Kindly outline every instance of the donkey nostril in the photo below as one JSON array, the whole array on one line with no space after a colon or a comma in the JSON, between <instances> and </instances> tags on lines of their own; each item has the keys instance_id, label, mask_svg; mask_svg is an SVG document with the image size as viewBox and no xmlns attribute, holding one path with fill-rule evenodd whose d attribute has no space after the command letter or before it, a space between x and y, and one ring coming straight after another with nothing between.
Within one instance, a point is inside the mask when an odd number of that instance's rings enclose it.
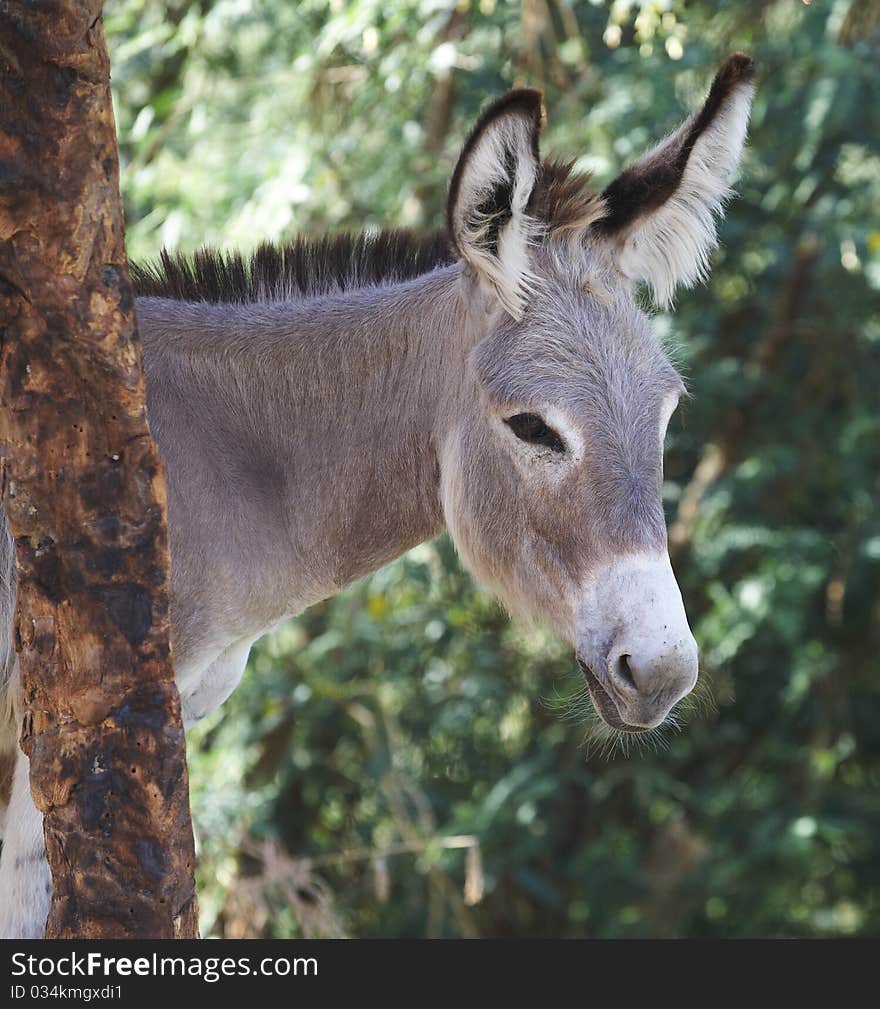
<instances>
[{"instance_id":1,"label":"donkey nostril","mask_svg":"<svg viewBox=\"0 0 880 1009\"><path fill-rule=\"evenodd\" d=\"M627 654L621 654L615 662L612 670L615 678L623 685L634 690L638 689L634 678L630 664L630 656Z\"/></svg>"}]
</instances>

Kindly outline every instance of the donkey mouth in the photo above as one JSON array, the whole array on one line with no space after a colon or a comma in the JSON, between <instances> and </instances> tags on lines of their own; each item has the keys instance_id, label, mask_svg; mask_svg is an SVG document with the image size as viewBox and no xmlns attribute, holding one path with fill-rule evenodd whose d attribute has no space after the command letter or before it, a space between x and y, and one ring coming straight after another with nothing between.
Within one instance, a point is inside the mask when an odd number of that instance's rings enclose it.
<instances>
[{"instance_id":1,"label":"donkey mouth","mask_svg":"<svg viewBox=\"0 0 880 1009\"><path fill-rule=\"evenodd\" d=\"M648 730L643 727L630 725L623 720L612 697L587 665L578 657L577 661L584 675L593 705L600 718L611 728L628 733L640 733Z\"/></svg>"}]
</instances>

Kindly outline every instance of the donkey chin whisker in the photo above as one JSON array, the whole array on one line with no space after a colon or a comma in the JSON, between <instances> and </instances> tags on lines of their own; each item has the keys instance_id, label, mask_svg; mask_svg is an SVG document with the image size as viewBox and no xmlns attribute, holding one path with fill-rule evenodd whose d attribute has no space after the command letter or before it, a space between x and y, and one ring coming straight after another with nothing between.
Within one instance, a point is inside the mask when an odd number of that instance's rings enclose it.
<instances>
[{"instance_id":1,"label":"donkey chin whisker","mask_svg":"<svg viewBox=\"0 0 880 1009\"><path fill-rule=\"evenodd\" d=\"M580 744L585 752L585 760L596 758L607 762L618 756L628 757L634 754L658 753L670 746L671 737L681 732L688 719L689 709L677 704L659 726L638 732L626 731L610 725L602 719L596 710L588 690L578 690L569 697L561 699L556 708L563 716L584 724L584 733Z\"/></svg>"},{"instance_id":2,"label":"donkey chin whisker","mask_svg":"<svg viewBox=\"0 0 880 1009\"><path fill-rule=\"evenodd\" d=\"M596 710L589 688L581 676L571 675L564 683L556 686L552 694L541 699L542 705L561 719L585 727L580 745L585 751L585 760L595 757L608 761L619 755L626 757L633 753L659 752L669 746L670 737L683 729L689 711L678 704L667 716L662 724L654 728L636 732L615 728L603 720Z\"/></svg>"},{"instance_id":3,"label":"donkey chin whisker","mask_svg":"<svg viewBox=\"0 0 880 1009\"><path fill-rule=\"evenodd\" d=\"M715 695L711 674L700 668L697 682L693 689L679 704L677 708L687 715L697 718L714 718L718 712L718 702Z\"/></svg>"},{"instance_id":4,"label":"donkey chin whisker","mask_svg":"<svg viewBox=\"0 0 880 1009\"><path fill-rule=\"evenodd\" d=\"M581 744L585 750L585 760L589 761L594 757L607 762L619 755L627 758L632 754L657 753L669 746L669 736L680 731L682 726L677 717L669 716L660 726L638 733L632 733L609 726L596 715L587 728Z\"/></svg>"},{"instance_id":5,"label":"donkey chin whisker","mask_svg":"<svg viewBox=\"0 0 880 1009\"><path fill-rule=\"evenodd\" d=\"M573 688L570 692L562 693L557 686L552 695L543 697L540 701L544 707L563 720L580 724L596 717L587 686L580 677L570 676Z\"/></svg>"}]
</instances>

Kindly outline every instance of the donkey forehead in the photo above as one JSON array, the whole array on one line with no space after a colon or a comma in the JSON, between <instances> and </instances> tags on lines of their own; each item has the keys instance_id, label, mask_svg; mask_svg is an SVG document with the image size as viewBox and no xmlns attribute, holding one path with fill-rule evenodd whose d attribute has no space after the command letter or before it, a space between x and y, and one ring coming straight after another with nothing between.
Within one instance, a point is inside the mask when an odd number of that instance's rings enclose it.
<instances>
[{"instance_id":1,"label":"donkey forehead","mask_svg":"<svg viewBox=\"0 0 880 1009\"><path fill-rule=\"evenodd\" d=\"M508 320L476 349L479 374L491 397L501 403L555 403L579 415L603 414L609 405L640 411L656 407L683 389L682 381L662 347L647 315L638 307L629 284L599 256L591 255L588 248L565 256L553 249L542 250L527 310L519 321Z\"/></svg>"}]
</instances>

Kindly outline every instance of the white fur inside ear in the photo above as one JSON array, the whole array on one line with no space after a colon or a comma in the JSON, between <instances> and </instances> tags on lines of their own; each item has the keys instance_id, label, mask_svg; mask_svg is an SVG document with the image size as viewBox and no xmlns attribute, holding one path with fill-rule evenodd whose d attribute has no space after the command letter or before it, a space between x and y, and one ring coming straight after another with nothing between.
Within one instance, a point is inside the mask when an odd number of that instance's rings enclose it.
<instances>
[{"instance_id":1,"label":"white fur inside ear","mask_svg":"<svg viewBox=\"0 0 880 1009\"><path fill-rule=\"evenodd\" d=\"M669 423L679 401L680 395L679 391L674 391L667 394L661 403L659 425L659 438L661 449L663 448Z\"/></svg>"},{"instance_id":2,"label":"white fur inside ear","mask_svg":"<svg viewBox=\"0 0 880 1009\"><path fill-rule=\"evenodd\" d=\"M536 237L537 225L526 213L526 207L538 176L539 164L535 156L532 124L522 116L512 113L502 116L488 125L470 152L462 174L453 215L456 243L481 280L496 294L506 311L518 320L524 312L529 290L535 279L531 269L529 248ZM497 233L497 254L491 247L490 234L499 223L479 209L502 187L510 188L510 216Z\"/></svg>"},{"instance_id":3,"label":"white fur inside ear","mask_svg":"<svg viewBox=\"0 0 880 1009\"><path fill-rule=\"evenodd\" d=\"M618 260L620 271L632 279L649 281L657 304L667 308L672 302L676 285L691 286L705 278L708 272L709 255L717 243L716 216L721 216L725 203L732 194L727 183L738 164L745 141L750 107L754 89L750 81L738 85L713 120L695 142L678 187L671 197L655 211L636 221L625 238ZM692 124L690 120L648 156L662 155L664 146L673 149Z\"/></svg>"}]
</instances>

